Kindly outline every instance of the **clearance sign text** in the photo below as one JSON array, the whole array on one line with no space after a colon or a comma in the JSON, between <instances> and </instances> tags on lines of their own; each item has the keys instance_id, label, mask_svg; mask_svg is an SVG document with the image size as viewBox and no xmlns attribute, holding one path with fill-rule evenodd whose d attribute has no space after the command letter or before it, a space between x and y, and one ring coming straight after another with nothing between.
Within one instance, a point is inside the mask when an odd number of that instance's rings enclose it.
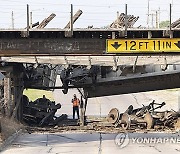
<instances>
[{"instance_id":1,"label":"clearance sign text","mask_svg":"<svg viewBox=\"0 0 180 154\"><path fill-rule=\"evenodd\" d=\"M106 42L106 52L109 53L153 53L170 52L180 52L180 39L136 39L132 40L128 39L107 39Z\"/></svg>"}]
</instances>

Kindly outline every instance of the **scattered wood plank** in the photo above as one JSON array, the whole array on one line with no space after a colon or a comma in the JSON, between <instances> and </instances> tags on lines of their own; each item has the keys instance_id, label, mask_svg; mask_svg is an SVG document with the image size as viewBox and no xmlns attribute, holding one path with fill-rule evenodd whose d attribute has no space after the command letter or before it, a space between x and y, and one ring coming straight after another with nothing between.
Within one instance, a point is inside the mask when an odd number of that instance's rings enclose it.
<instances>
[{"instance_id":1,"label":"scattered wood plank","mask_svg":"<svg viewBox=\"0 0 180 154\"><path fill-rule=\"evenodd\" d=\"M57 15L53 13L49 16L49 17L44 19L39 25L39 26L36 28L41 29L47 26L47 24Z\"/></svg>"},{"instance_id":2,"label":"scattered wood plank","mask_svg":"<svg viewBox=\"0 0 180 154\"><path fill-rule=\"evenodd\" d=\"M74 24L76 20L80 17L83 12L83 11L79 9L73 17L73 24ZM70 29L70 20L68 23L64 28L65 29Z\"/></svg>"},{"instance_id":3,"label":"scattered wood plank","mask_svg":"<svg viewBox=\"0 0 180 154\"><path fill-rule=\"evenodd\" d=\"M125 14L123 13L121 13L117 19L109 26L112 28L121 28L125 27ZM127 18L127 22L128 20L127 24L128 28L132 28L139 18L139 16L135 17L134 15L128 15Z\"/></svg>"}]
</instances>

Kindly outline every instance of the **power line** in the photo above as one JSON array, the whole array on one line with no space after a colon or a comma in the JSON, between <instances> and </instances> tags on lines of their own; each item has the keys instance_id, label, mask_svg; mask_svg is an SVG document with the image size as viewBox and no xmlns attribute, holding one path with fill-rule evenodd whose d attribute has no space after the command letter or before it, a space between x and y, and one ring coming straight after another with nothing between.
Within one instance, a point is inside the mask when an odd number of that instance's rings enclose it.
<instances>
[{"instance_id":1,"label":"power line","mask_svg":"<svg viewBox=\"0 0 180 154\"><path fill-rule=\"evenodd\" d=\"M48 5L58 5L69 6L69 4L65 4L55 3L46 3L36 2L32 2L35 4L28 3L32 5L39 4L40 4L43 5L41 4ZM0 0L3 1L17 3L24 3L24 0L23 1L13 0ZM24 6L26 5L25 3Z\"/></svg>"}]
</instances>

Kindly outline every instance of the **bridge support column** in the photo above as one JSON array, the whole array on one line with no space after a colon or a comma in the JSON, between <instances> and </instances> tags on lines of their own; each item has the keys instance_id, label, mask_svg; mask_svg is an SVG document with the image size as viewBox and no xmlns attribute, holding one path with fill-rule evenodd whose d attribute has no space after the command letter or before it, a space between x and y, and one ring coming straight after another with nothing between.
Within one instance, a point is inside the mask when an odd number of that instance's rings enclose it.
<instances>
[{"instance_id":1,"label":"bridge support column","mask_svg":"<svg viewBox=\"0 0 180 154\"><path fill-rule=\"evenodd\" d=\"M0 67L1 70L5 77L1 82L1 95L2 93L0 104L1 108L0 109L1 114L6 117L14 119L14 118L18 120L18 121L22 121L22 98L24 86L23 85L23 74L20 65L14 65L12 66L4 66Z\"/></svg>"},{"instance_id":2,"label":"bridge support column","mask_svg":"<svg viewBox=\"0 0 180 154\"><path fill-rule=\"evenodd\" d=\"M9 73L4 79L4 102L5 112L5 116L10 117L12 112L12 100L11 85L11 79Z\"/></svg>"},{"instance_id":3,"label":"bridge support column","mask_svg":"<svg viewBox=\"0 0 180 154\"><path fill-rule=\"evenodd\" d=\"M87 106L88 98L88 93L84 92L84 90L78 88L79 93L81 94L80 109L80 126L84 126L85 125L86 117L85 115Z\"/></svg>"},{"instance_id":4,"label":"bridge support column","mask_svg":"<svg viewBox=\"0 0 180 154\"><path fill-rule=\"evenodd\" d=\"M23 89L23 84L21 72L20 74L16 76L15 74L14 77L14 83L13 87L14 91L13 89L14 97L14 107L12 115L12 118L16 118L18 121L22 122L22 113L23 115L22 107L23 103L22 105L23 101L22 98L24 87Z\"/></svg>"},{"instance_id":5,"label":"bridge support column","mask_svg":"<svg viewBox=\"0 0 180 154\"><path fill-rule=\"evenodd\" d=\"M14 106L12 114L12 118L14 118L21 122L22 122L22 116L23 112L22 109L23 101L22 99L24 87L23 82L23 74L22 72L17 70L17 67L15 67L13 73L13 87L14 101L13 99Z\"/></svg>"},{"instance_id":6,"label":"bridge support column","mask_svg":"<svg viewBox=\"0 0 180 154\"><path fill-rule=\"evenodd\" d=\"M85 116L87 104L87 100L89 99L85 98L84 102L81 98L80 112L81 113L80 116L80 126L84 126L86 121L86 116Z\"/></svg>"},{"instance_id":7,"label":"bridge support column","mask_svg":"<svg viewBox=\"0 0 180 154\"><path fill-rule=\"evenodd\" d=\"M85 124L85 104L84 103L83 98L81 95L80 109L80 126L84 126Z\"/></svg>"},{"instance_id":8,"label":"bridge support column","mask_svg":"<svg viewBox=\"0 0 180 154\"><path fill-rule=\"evenodd\" d=\"M180 112L180 89L178 92L178 112Z\"/></svg>"}]
</instances>

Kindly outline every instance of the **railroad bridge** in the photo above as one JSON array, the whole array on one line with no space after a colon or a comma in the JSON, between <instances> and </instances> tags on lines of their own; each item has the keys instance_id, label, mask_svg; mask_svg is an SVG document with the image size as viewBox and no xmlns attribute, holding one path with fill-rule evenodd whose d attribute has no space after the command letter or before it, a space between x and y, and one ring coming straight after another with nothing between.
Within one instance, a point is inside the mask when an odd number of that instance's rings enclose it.
<instances>
[{"instance_id":1,"label":"railroad bridge","mask_svg":"<svg viewBox=\"0 0 180 154\"><path fill-rule=\"evenodd\" d=\"M0 70L4 77L1 81L1 103L3 103L1 110L8 116L16 117L21 120L23 100L22 94L25 88L32 88L49 90L54 89L62 89L64 93L68 93L68 88L77 88L85 100L85 106L86 108L88 98L122 94L176 88L180 88L180 62L179 57L180 29L142 29L130 28L126 30L122 29L73 29L73 33L64 29L47 29L30 29L28 33L26 29L4 30L0 30L0 47L1 65ZM59 73L63 85L59 87L55 87L56 78ZM140 46L129 46L132 41ZM143 40L146 48L144 49ZM153 43L155 47L152 47Z\"/></svg>"}]
</instances>

